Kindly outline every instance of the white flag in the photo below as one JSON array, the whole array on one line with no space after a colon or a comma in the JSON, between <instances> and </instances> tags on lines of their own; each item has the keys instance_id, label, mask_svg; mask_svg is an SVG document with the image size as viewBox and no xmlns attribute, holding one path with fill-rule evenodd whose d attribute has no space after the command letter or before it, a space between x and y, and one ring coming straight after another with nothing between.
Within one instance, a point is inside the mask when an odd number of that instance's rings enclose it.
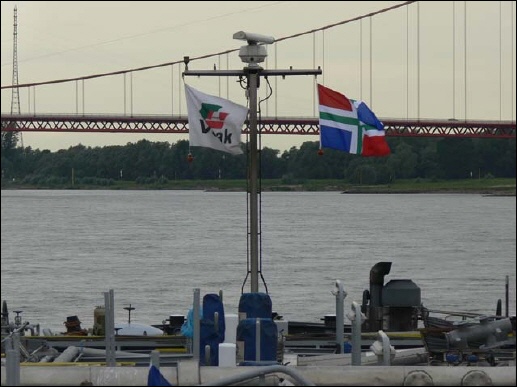
<instances>
[{"instance_id":1,"label":"white flag","mask_svg":"<svg viewBox=\"0 0 517 387\"><path fill-rule=\"evenodd\" d=\"M225 99L203 93L185 84L185 92L187 103L189 131L189 141L191 146L201 146L223 151L233 154L242 154L243 152L240 145L241 131L248 112L248 108Z\"/></svg>"}]
</instances>

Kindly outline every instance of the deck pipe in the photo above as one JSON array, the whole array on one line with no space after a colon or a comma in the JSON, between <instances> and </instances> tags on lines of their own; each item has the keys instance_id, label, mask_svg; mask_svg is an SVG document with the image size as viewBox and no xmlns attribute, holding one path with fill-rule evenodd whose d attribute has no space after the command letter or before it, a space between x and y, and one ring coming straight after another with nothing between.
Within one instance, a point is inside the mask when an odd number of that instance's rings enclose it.
<instances>
[{"instance_id":1,"label":"deck pipe","mask_svg":"<svg viewBox=\"0 0 517 387\"><path fill-rule=\"evenodd\" d=\"M194 359L198 361L200 360L200 298L200 288L194 288L193 315L193 346L192 350Z\"/></svg>"},{"instance_id":2,"label":"deck pipe","mask_svg":"<svg viewBox=\"0 0 517 387\"><path fill-rule=\"evenodd\" d=\"M150 363L151 365L156 367L156 369L160 370L160 352L157 350L153 350L150 354Z\"/></svg>"},{"instance_id":3,"label":"deck pipe","mask_svg":"<svg viewBox=\"0 0 517 387\"><path fill-rule=\"evenodd\" d=\"M506 275L505 280L505 316L508 317L509 317L509 277L510 276Z\"/></svg>"},{"instance_id":4,"label":"deck pipe","mask_svg":"<svg viewBox=\"0 0 517 387\"><path fill-rule=\"evenodd\" d=\"M352 322L351 329L352 353L352 365L361 366L361 326L363 321L363 317L360 306L357 302L353 301L352 304L352 312L348 316Z\"/></svg>"},{"instance_id":5,"label":"deck pipe","mask_svg":"<svg viewBox=\"0 0 517 387\"><path fill-rule=\"evenodd\" d=\"M261 323L259 318L256 319L255 348L255 361L260 362L261 360L261 349L260 351L261 343Z\"/></svg>"},{"instance_id":6,"label":"deck pipe","mask_svg":"<svg viewBox=\"0 0 517 387\"><path fill-rule=\"evenodd\" d=\"M337 289L335 293L336 301L336 341L337 353L344 353L344 300L347 294L343 289L343 286L340 280L336 280L335 284Z\"/></svg>"},{"instance_id":7,"label":"deck pipe","mask_svg":"<svg viewBox=\"0 0 517 387\"><path fill-rule=\"evenodd\" d=\"M115 334L114 311L114 290L111 288L108 292L104 292L105 308L105 338L106 360L106 367L116 367L116 353Z\"/></svg>"},{"instance_id":8,"label":"deck pipe","mask_svg":"<svg viewBox=\"0 0 517 387\"><path fill-rule=\"evenodd\" d=\"M461 327L452 331L444 333L450 348L468 348L470 342L483 342L485 346L491 346L499 342L507 340L513 328L510 319L508 318L492 321L491 322L488 318L480 320L480 324L471 326Z\"/></svg>"},{"instance_id":9,"label":"deck pipe","mask_svg":"<svg viewBox=\"0 0 517 387\"><path fill-rule=\"evenodd\" d=\"M80 348L75 346L69 346L58 356L54 359L54 362L58 363L71 362L80 354ZM106 354L106 359L107 357L107 352Z\"/></svg>"},{"instance_id":10,"label":"deck pipe","mask_svg":"<svg viewBox=\"0 0 517 387\"><path fill-rule=\"evenodd\" d=\"M367 315L368 321L367 331L375 331L383 328L382 319L382 308L383 304L382 299L382 292L384 284L384 278L390 271L392 263L390 262L378 262L371 268L370 275L370 283L368 295L363 295L363 303L367 297L369 300L369 308L365 304L362 311Z\"/></svg>"},{"instance_id":11,"label":"deck pipe","mask_svg":"<svg viewBox=\"0 0 517 387\"><path fill-rule=\"evenodd\" d=\"M380 330L378 332L378 339L370 346L370 350L377 356L379 365L390 366L391 364L391 355L394 348L390 344L390 340L387 334L384 331Z\"/></svg>"},{"instance_id":12,"label":"deck pipe","mask_svg":"<svg viewBox=\"0 0 517 387\"><path fill-rule=\"evenodd\" d=\"M385 275L389 274L391 268L392 262L379 262L371 268L370 275L370 307L382 307L382 290L384 283L384 279Z\"/></svg>"},{"instance_id":13,"label":"deck pipe","mask_svg":"<svg viewBox=\"0 0 517 387\"><path fill-rule=\"evenodd\" d=\"M19 337L13 337L9 336L4 339L5 343L6 365L6 385L13 386L20 386L20 362L19 341ZM11 336L19 336L18 331Z\"/></svg>"}]
</instances>

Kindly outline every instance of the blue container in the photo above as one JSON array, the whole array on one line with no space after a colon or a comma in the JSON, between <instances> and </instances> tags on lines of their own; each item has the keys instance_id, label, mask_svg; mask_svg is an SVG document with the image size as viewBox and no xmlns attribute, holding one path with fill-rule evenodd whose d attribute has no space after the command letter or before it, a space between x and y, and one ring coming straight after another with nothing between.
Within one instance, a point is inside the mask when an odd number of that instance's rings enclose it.
<instances>
[{"instance_id":1,"label":"blue container","mask_svg":"<svg viewBox=\"0 0 517 387\"><path fill-rule=\"evenodd\" d=\"M277 326L271 318L247 318L240 321L237 328L237 337L236 335L238 352L237 357L239 363L250 361L276 361L277 357L278 335ZM257 345L257 321L260 321L260 358L257 359L256 353Z\"/></svg>"},{"instance_id":2,"label":"blue container","mask_svg":"<svg viewBox=\"0 0 517 387\"><path fill-rule=\"evenodd\" d=\"M247 318L265 318L272 319L272 304L270 296L268 294L259 292L254 292L252 293L243 293L240 298L238 311L239 313L239 321Z\"/></svg>"}]
</instances>

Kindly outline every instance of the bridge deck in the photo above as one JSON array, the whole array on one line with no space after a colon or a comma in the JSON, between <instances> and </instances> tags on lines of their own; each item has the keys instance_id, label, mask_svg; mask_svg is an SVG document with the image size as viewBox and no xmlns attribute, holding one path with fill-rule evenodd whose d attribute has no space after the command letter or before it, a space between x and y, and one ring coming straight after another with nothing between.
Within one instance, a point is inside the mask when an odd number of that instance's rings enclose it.
<instances>
[{"instance_id":1,"label":"bridge deck","mask_svg":"<svg viewBox=\"0 0 517 387\"><path fill-rule=\"evenodd\" d=\"M188 133L188 118L184 116L147 115L137 116L40 114L34 115L12 114L1 114L1 131L32 132L100 132L123 133L145 132L150 133L173 133L184 134ZM418 137L469 137L492 138L516 138L516 121L485 121L410 119L382 119L385 126L387 136ZM276 118L266 117L259 120L259 133L267 134L319 135L319 123L317 118ZM242 132L246 133L250 130L247 125Z\"/></svg>"}]
</instances>

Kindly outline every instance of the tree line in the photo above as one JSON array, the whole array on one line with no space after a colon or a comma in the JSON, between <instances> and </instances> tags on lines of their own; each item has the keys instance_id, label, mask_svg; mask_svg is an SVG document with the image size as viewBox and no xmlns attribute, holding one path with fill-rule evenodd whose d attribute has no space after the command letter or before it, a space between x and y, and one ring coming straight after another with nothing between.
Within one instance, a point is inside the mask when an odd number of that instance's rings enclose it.
<instances>
[{"instance_id":1,"label":"tree line","mask_svg":"<svg viewBox=\"0 0 517 387\"><path fill-rule=\"evenodd\" d=\"M288 184L307 179L343 179L346 183L375 185L393 182L397 179L434 179L438 180L497 177L504 178L516 178L516 144L514 139L386 137L392 153L386 157L363 157L325 148L319 151L319 141L309 141L283 152L267 147L262 148L259 155L260 177L266 179L279 179ZM67 184L72 177L78 184L110 184L116 180L133 181L139 184L147 184L159 181L178 180L245 179L247 175L248 159L245 144L241 144L245 153L241 155L233 155L207 148L191 147L186 139L174 143L143 140L121 146L87 147L80 144L65 150L55 151L16 147L16 140L2 132L2 152L1 157L2 183L15 181L19 184L50 186L54 184Z\"/></svg>"}]
</instances>

